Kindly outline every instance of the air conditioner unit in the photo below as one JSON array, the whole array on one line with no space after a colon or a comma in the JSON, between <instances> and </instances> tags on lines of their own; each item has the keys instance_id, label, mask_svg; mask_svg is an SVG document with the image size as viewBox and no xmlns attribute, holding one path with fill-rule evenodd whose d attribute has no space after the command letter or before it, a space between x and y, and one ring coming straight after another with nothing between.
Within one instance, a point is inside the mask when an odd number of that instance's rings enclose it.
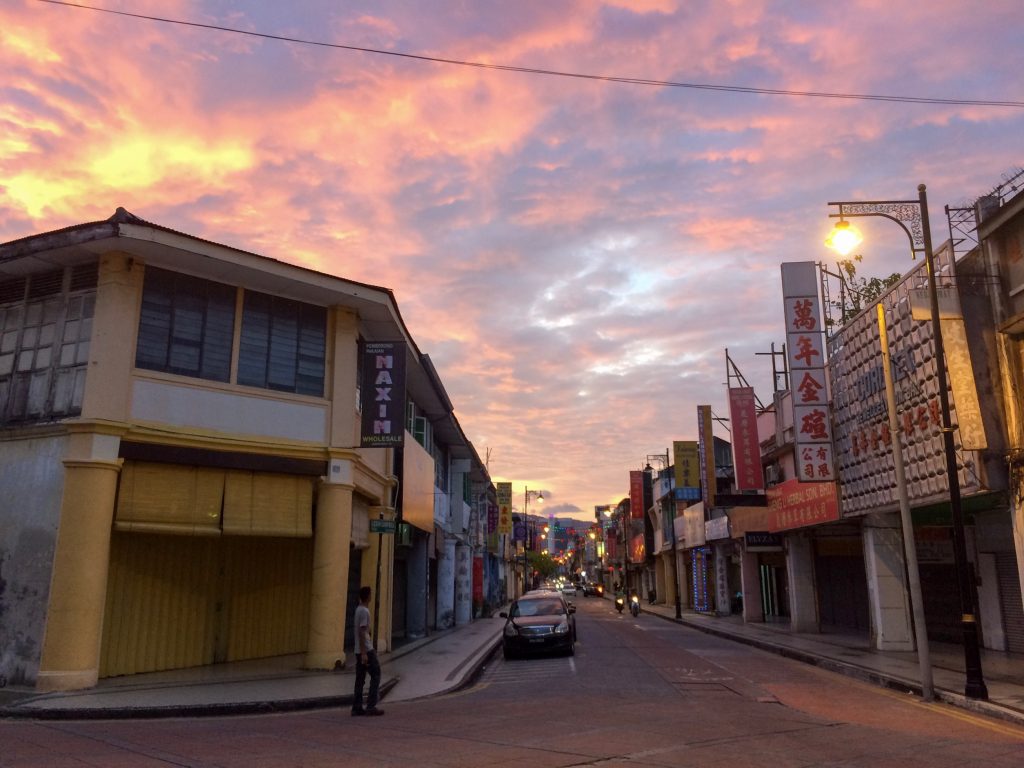
<instances>
[{"instance_id":1,"label":"air conditioner unit","mask_svg":"<svg viewBox=\"0 0 1024 768\"><path fill-rule=\"evenodd\" d=\"M777 464L773 464L765 467L765 474L766 482L770 485L779 484L783 479L783 475L782 468Z\"/></svg>"}]
</instances>

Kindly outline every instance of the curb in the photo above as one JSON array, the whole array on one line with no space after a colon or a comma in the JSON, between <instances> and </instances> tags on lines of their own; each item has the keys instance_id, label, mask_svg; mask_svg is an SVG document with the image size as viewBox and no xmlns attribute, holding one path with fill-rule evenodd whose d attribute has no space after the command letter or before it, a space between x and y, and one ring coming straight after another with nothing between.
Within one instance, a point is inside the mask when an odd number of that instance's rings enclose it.
<instances>
[{"instance_id":1,"label":"curb","mask_svg":"<svg viewBox=\"0 0 1024 768\"><path fill-rule=\"evenodd\" d=\"M344 708L351 707L354 698L352 694L284 700L165 706L121 707L77 709L51 709L13 706L0 708L0 719L41 720L49 721L60 720L74 721L95 720L136 720L151 719L217 717L282 713L318 709ZM380 694L382 699L398 682L397 677L381 681Z\"/></svg>"}]
</instances>

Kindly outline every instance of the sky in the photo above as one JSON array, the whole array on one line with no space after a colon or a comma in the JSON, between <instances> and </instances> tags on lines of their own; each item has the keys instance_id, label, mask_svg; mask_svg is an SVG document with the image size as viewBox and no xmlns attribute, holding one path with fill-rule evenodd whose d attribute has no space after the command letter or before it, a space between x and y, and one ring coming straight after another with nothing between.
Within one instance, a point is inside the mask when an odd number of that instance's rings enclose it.
<instances>
[{"instance_id":1,"label":"sky","mask_svg":"<svg viewBox=\"0 0 1024 768\"><path fill-rule=\"evenodd\" d=\"M784 343L780 264L789 261L835 262L825 246L830 201L912 199L925 182L936 245L948 238L943 206L971 203L1024 163L1024 108L969 104L936 104L739 92L727 87L980 101L1024 101L1021 0L852 0L842 3L759 0L377 0L262 2L227 0L96 0L94 7L162 18L158 21L32 0L0 0L0 242L110 216L119 205L147 221L262 255L393 290L412 336L439 371L460 423L496 481L511 481L517 507L526 488L544 491L544 513L593 520L593 508L628 496L628 475L679 440L696 440L699 403L727 418L726 351L765 404L773 397L770 346ZM861 277L881 277L913 267L905 234L889 221L863 218ZM671 87L466 66L427 59L717 87ZM729 440L728 423L716 423L715 434Z\"/></svg>"}]
</instances>

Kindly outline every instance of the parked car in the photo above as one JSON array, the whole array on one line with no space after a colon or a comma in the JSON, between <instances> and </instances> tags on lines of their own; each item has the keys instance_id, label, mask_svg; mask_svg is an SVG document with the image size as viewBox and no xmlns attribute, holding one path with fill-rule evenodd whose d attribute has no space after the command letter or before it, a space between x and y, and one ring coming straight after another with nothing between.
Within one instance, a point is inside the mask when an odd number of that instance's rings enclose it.
<instances>
[{"instance_id":1,"label":"parked car","mask_svg":"<svg viewBox=\"0 0 1024 768\"><path fill-rule=\"evenodd\" d=\"M509 611L499 613L506 621L503 633L503 655L507 659L530 653L551 652L561 652L573 656L576 637L575 607L557 593L538 592L523 595L513 603Z\"/></svg>"},{"instance_id":2,"label":"parked car","mask_svg":"<svg viewBox=\"0 0 1024 768\"><path fill-rule=\"evenodd\" d=\"M568 583L563 586L561 591L563 595L568 595L577 596L577 589L576 584Z\"/></svg>"}]
</instances>

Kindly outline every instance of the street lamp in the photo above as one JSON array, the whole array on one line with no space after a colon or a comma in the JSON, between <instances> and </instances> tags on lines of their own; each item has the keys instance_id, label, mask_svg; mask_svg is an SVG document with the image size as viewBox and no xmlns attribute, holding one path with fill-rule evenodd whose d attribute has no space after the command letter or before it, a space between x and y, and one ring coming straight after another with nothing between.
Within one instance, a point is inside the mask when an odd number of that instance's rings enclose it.
<instances>
[{"instance_id":1,"label":"street lamp","mask_svg":"<svg viewBox=\"0 0 1024 768\"><path fill-rule=\"evenodd\" d=\"M524 523L526 527L524 533L525 538L524 543L524 593L529 590L529 565L528 552L530 541L530 522L528 512L528 506L531 497L536 498L538 503L543 503L544 499L543 494L541 490L530 490L524 486Z\"/></svg>"},{"instance_id":2,"label":"street lamp","mask_svg":"<svg viewBox=\"0 0 1024 768\"><path fill-rule=\"evenodd\" d=\"M878 216L890 219L901 226L910 239L912 256L923 252L926 262L938 387L942 418L942 427L953 529L955 566L957 575L965 658L965 696L975 699L988 699L988 694L982 673L976 618L974 614L975 592L968 573L965 536L955 449L947 387L947 381L940 321L936 280L925 184L919 184L919 200L842 202L829 202L828 206L838 206L838 213L829 216L840 219L826 243L843 243L846 255L858 244L848 236L852 226L844 219L855 217ZM836 230L845 230L847 234L837 234Z\"/></svg>"},{"instance_id":3,"label":"street lamp","mask_svg":"<svg viewBox=\"0 0 1024 768\"><path fill-rule=\"evenodd\" d=\"M673 502L673 511L670 528L671 536L671 546L672 552L670 560L672 564L672 575L674 586L674 606L676 619L682 619L681 607L680 588L678 573L677 552L677 543L675 531L675 507ZM668 449L664 454L648 454L646 458L647 464L643 470L649 474L653 473L653 468L650 462L652 458L661 463L663 468L667 469L670 464Z\"/></svg>"}]
</instances>

